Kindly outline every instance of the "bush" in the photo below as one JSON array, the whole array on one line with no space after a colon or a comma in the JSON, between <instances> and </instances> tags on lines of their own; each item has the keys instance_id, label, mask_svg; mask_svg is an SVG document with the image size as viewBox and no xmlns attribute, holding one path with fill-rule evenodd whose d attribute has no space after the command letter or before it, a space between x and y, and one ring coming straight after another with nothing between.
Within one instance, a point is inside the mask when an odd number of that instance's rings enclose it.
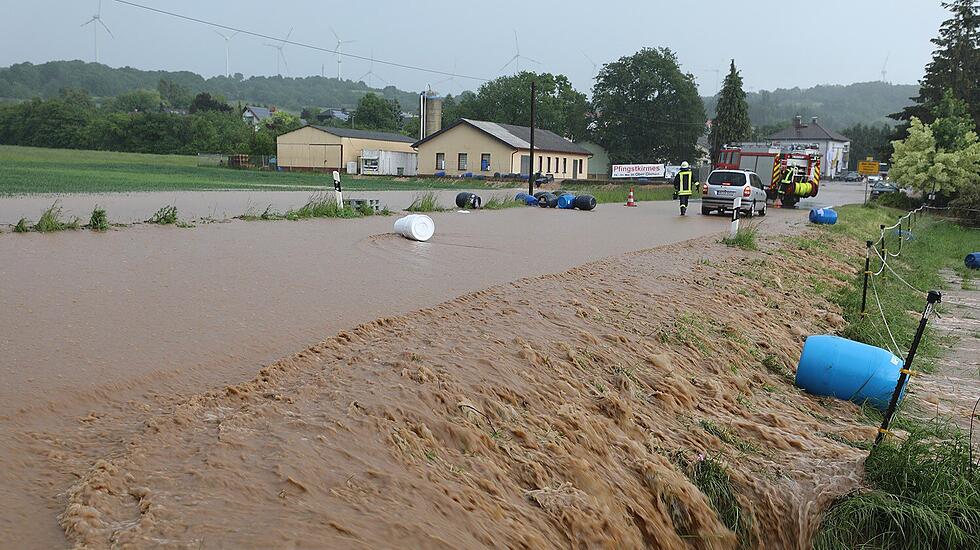
<instances>
[{"instance_id":1,"label":"bush","mask_svg":"<svg viewBox=\"0 0 980 550\"><path fill-rule=\"evenodd\" d=\"M96 205L92 212L88 226L91 229L97 231L105 231L109 229L109 225L106 213L106 210Z\"/></svg>"},{"instance_id":2,"label":"bush","mask_svg":"<svg viewBox=\"0 0 980 550\"><path fill-rule=\"evenodd\" d=\"M38 221L33 228L39 232L50 232L67 230L72 229L77 229L79 226L79 220L76 218L66 221L61 220L62 209L57 202L43 212Z\"/></svg>"},{"instance_id":3,"label":"bush","mask_svg":"<svg viewBox=\"0 0 980 550\"><path fill-rule=\"evenodd\" d=\"M173 205L165 206L159 209L147 222L152 224L169 225L177 223L177 208Z\"/></svg>"},{"instance_id":4,"label":"bush","mask_svg":"<svg viewBox=\"0 0 980 550\"><path fill-rule=\"evenodd\" d=\"M900 192L886 193L878 196L876 202L882 206L896 208L909 211L919 207L922 203L921 199L911 197L904 192Z\"/></svg>"}]
</instances>

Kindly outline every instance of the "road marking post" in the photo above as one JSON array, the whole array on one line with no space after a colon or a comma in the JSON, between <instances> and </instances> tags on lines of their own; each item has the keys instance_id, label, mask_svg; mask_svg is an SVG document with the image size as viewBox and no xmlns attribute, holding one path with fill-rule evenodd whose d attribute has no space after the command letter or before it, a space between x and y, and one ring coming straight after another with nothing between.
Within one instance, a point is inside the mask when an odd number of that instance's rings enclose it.
<instances>
[{"instance_id":1,"label":"road marking post","mask_svg":"<svg viewBox=\"0 0 980 550\"><path fill-rule=\"evenodd\" d=\"M730 238L735 238L738 232L739 226L739 213L742 201L742 197L735 197L733 205L733 210L731 226L730 233Z\"/></svg>"}]
</instances>

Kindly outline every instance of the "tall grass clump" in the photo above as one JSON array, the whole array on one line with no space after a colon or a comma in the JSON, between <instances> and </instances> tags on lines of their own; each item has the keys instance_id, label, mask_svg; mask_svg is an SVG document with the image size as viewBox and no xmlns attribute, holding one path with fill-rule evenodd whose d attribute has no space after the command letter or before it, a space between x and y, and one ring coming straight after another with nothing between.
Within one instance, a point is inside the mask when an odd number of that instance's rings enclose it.
<instances>
[{"instance_id":1,"label":"tall grass clump","mask_svg":"<svg viewBox=\"0 0 980 550\"><path fill-rule=\"evenodd\" d=\"M493 194L482 206L481 209L494 210L525 206L525 202L520 202L510 197L497 194Z\"/></svg>"},{"instance_id":2,"label":"tall grass clump","mask_svg":"<svg viewBox=\"0 0 980 550\"><path fill-rule=\"evenodd\" d=\"M73 218L69 220L62 220L62 209L56 202L42 213L38 221L32 228L39 232L51 232L78 229L79 225L79 218Z\"/></svg>"},{"instance_id":3,"label":"tall grass clump","mask_svg":"<svg viewBox=\"0 0 980 550\"><path fill-rule=\"evenodd\" d=\"M710 456L702 454L692 461L678 455L673 456L675 461L689 479L706 497L722 523L737 535L742 548L751 547L751 525L750 516L743 511L737 497L737 493L727 468L718 460Z\"/></svg>"},{"instance_id":4,"label":"tall grass clump","mask_svg":"<svg viewBox=\"0 0 980 550\"><path fill-rule=\"evenodd\" d=\"M722 239L722 243L730 247L737 247L746 250L758 250L757 236L758 230L758 226L744 226L739 229L734 237L726 237Z\"/></svg>"},{"instance_id":5,"label":"tall grass clump","mask_svg":"<svg viewBox=\"0 0 980 550\"><path fill-rule=\"evenodd\" d=\"M437 212L447 210L439 202L437 193L432 191L426 191L417 194L411 204L406 210L410 212Z\"/></svg>"},{"instance_id":6,"label":"tall grass clump","mask_svg":"<svg viewBox=\"0 0 980 550\"><path fill-rule=\"evenodd\" d=\"M176 224L178 215L176 205L169 205L160 208L146 223L165 225L169 225Z\"/></svg>"},{"instance_id":7,"label":"tall grass clump","mask_svg":"<svg viewBox=\"0 0 980 550\"><path fill-rule=\"evenodd\" d=\"M28 233L31 229L31 224L27 218L21 218L13 228L13 231L17 233Z\"/></svg>"},{"instance_id":8,"label":"tall grass clump","mask_svg":"<svg viewBox=\"0 0 980 550\"><path fill-rule=\"evenodd\" d=\"M980 548L980 472L971 458L970 443L959 430L935 421L913 425L904 441L887 440L872 450L865 464L865 488L838 499L825 514L813 545L818 550L861 548L959 549Z\"/></svg>"},{"instance_id":9,"label":"tall grass clump","mask_svg":"<svg viewBox=\"0 0 980 550\"><path fill-rule=\"evenodd\" d=\"M96 205L92 212L88 226L91 229L95 231L105 231L109 229L109 223L107 217L106 210Z\"/></svg>"},{"instance_id":10,"label":"tall grass clump","mask_svg":"<svg viewBox=\"0 0 980 550\"><path fill-rule=\"evenodd\" d=\"M298 209L287 211L284 216L286 219L295 220L317 218L354 218L363 216L362 212L347 205L338 206L332 191L328 193L318 193L312 196L306 204Z\"/></svg>"}]
</instances>

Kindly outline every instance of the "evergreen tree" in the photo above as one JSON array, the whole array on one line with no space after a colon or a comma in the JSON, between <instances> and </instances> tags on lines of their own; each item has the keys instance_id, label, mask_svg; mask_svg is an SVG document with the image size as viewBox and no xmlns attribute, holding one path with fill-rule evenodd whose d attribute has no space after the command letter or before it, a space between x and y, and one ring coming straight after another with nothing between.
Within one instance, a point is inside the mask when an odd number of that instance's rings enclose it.
<instances>
[{"instance_id":1,"label":"evergreen tree","mask_svg":"<svg viewBox=\"0 0 980 550\"><path fill-rule=\"evenodd\" d=\"M980 0L951 0L942 3L943 7L952 12L952 17L941 25L938 36L931 41L938 47L933 54L932 61L927 65L925 77L920 81L921 90L918 96L913 98L914 104L895 114L891 118L907 122L916 117L927 125L936 119L934 109L942 100L946 90L952 91L953 97L966 103L975 127L980 127ZM903 137L908 128L907 123L899 130Z\"/></svg>"},{"instance_id":2,"label":"evergreen tree","mask_svg":"<svg viewBox=\"0 0 980 550\"><path fill-rule=\"evenodd\" d=\"M711 147L711 159L717 158L718 151L723 145L742 141L750 137L752 133L752 128L748 112L748 105L743 87L743 81L732 59L729 73L726 77L718 99L715 118L712 125L709 137L709 143Z\"/></svg>"}]
</instances>

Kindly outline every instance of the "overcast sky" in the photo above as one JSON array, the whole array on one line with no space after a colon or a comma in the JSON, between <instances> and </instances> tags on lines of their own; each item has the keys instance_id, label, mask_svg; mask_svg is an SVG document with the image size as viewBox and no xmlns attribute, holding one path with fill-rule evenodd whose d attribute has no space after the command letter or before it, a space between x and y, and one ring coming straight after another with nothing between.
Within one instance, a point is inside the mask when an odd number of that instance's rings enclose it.
<instances>
[{"instance_id":1,"label":"overcast sky","mask_svg":"<svg viewBox=\"0 0 980 550\"><path fill-rule=\"evenodd\" d=\"M514 30L520 35L520 53L541 63L522 62L521 67L568 75L578 90L590 91L595 71L591 60L600 65L646 47L667 46L677 52L683 69L696 75L702 94L711 95L717 90L716 69L724 76L730 58L734 58L743 75L747 91L879 80L887 57L887 81L913 84L921 77L933 47L929 41L947 15L936 0L816 0L807 3L782 0L688 0L684 1L564 0L399 1L229 0L132 0L137 3L262 34L284 37L293 26L292 40L333 50L336 40L328 27L333 26L344 40L357 40L343 48L349 52L404 64L486 78L504 75L502 68L515 53ZM111 0L103 0L102 18L116 38L99 35L100 61L114 67L129 66L144 69L189 70L209 77L225 71L224 41L207 26L149 12ZM93 60L92 27L79 27L97 11L98 0L0 0L3 18L0 40L0 66L63 59ZM259 38L239 34L230 42L231 70L248 76L276 74L276 51ZM416 91L429 84L443 93L477 88L481 82L457 77L455 82L441 82L445 76L375 64L374 73L399 88ZM289 76L337 75L335 55L286 44ZM344 78L358 79L371 69L366 61L345 58L342 68ZM368 84L384 86L376 77Z\"/></svg>"}]
</instances>

